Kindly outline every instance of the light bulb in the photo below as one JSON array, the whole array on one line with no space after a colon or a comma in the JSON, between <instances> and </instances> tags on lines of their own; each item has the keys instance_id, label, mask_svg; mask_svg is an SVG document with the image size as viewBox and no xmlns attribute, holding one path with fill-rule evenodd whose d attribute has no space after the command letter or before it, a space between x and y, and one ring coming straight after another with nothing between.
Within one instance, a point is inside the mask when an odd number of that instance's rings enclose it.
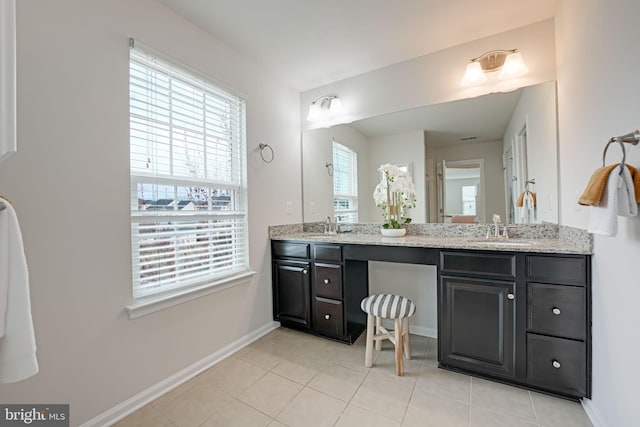
<instances>
[{"instance_id":1,"label":"light bulb","mask_svg":"<svg viewBox=\"0 0 640 427\"><path fill-rule=\"evenodd\" d=\"M321 107L318 103L315 102L311 104L307 118L307 120L312 122L320 120L322 114Z\"/></svg>"},{"instance_id":2,"label":"light bulb","mask_svg":"<svg viewBox=\"0 0 640 427\"><path fill-rule=\"evenodd\" d=\"M506 57L506 58L499 76L501 78L511 78L520 76L527 73L528 69L525 64L523 60L522 56L520 52L514 52Z\"/></svg>"},{"instance_id":3,"label":"light bulb","mask_svg":"<svg viewBox=\"0 0 640 427\"><path fill-rule=\"evenodd\" d=\"M337 97L336 97L332 99L331 98L329 109L329 114L333 116L341 115L343 111L343 107L341 99Z\"/></svg>"},{"instance_id":4,"label":"light bulb","mask_svg":"<svg viewBox=\"0 0 640 427\"><path fill-rule=\"evenodd\" d=\"M471 86L479 84L488 80L479 62L472 61L468 64L463 78L459 85L464 86Z\"/></svg>"}]
</instances>

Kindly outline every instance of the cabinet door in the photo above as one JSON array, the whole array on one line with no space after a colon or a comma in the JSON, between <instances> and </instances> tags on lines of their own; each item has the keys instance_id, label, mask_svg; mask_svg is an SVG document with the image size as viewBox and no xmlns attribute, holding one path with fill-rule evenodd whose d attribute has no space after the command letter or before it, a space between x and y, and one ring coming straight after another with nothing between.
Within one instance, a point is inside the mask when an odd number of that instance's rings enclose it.
<instances>
[{"instance_id":1,"label":"cabinet door","mask_svg":"<svg viewBox=\"0 0 640 427\"><path fill-rule=\"evenodd\" d=\"M285 261L274 261L274 319L293 326L309 328L310 324L310 264L305 262Z\"/></svg>"},{"instance_id":2,"label":"cabinet door","mask_svg":"<svg viewBox=\"0 0 640 427\"><path fill-rule=\"evenodd\" d=\"M514 376L515 332L515 282L487 280L442 276L440 283L440 356L439 360L442 364L497 376L510 378Z\"/></svg>"}]
</instances>

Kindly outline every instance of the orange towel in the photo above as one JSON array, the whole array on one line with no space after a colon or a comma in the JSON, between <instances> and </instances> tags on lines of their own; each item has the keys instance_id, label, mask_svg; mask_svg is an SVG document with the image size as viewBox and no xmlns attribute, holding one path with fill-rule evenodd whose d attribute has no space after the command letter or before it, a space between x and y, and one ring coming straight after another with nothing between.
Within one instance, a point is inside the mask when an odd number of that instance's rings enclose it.
<instances>
[{"instance_id":1,"label":"orange towel","mask_svg":"<svg viewBox=\"0 0 640 427\"><path fill-rule=\"evenodd\" d=\"M613 169L617 167L620 163L614 164L599 168L594 172L589 181L586 188L578 201L579 204L587 206L597 206L600 204L607 182L609 175ZM640 204L640 170L627 164L634 184L636 202Z\"/></svg>"},{"instance_id":2,"label":"orange towel","mask_svg":"<svg viewBox=\"0 0 640 427\"><path fill-rule=\"evenodd\" d=\"M634 185L635 194L636 202L640 204L640 169L627 165L625 165L629 168Z\"/></svg>"},{"instance_id":3,"label":"orange towel","mask_svg":"<svg viewBox=\"0 0 640 427\"><path fill-rule=\"evenodd\" d=\"M523 205L524 196L526 192L522 192L517 200L515 204L516 207L522 207ZM537 202L536 193L534 192L530 192L533 198L534 207L535 206L537 206Z\"/></svg>"}]
</instances>

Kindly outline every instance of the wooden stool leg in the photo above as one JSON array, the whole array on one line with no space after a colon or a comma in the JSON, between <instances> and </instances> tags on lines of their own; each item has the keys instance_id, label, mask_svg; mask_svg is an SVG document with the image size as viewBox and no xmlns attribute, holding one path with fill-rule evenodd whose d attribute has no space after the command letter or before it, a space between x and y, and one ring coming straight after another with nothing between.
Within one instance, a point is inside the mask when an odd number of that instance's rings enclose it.
<instances>
[{"instance_id":1,"label":"wooden stool leg","mask_svg":"<svg viewBox=\"0 0 640 427\"><path fill-rule=\"evenodd\" d=\"M404 375L403 362L403 350L402 339L403 341L402 332L402 319L398 318L395 321L395 351L396 373L399 377Z\"/></svg>"},{"instance_id":2,"label":"wooden stool leg","mask_svg":"<svg viewBox=\"0 0 640 427\"><path fill-rule=\"evenodd\" d=\"M375 319L372 314L368 314L367 319L366 345L365 356L365 367L372 367L373 349L373 342Z\"/></svg>"},{"instance_id":3,"label":"wooden stool leg","mask_svg":"<svg viewBox=\"0 0 640 427\"><path fill-rule=\"evenodd\" d=\"M402 332L403 336L404 354L405 358L409 360L411 357L409 329L409 319L404 317L403 322L403 328Z\"/></svg>"},{"instance_id":4,"label":"wooden stool leg","mask_svg":"<svg viewBox=\"0 0 640 427\"><path fill-rule=\"evenodd\" d=\"M375 331L376 335L382 334L380 329L382 326L382 318L380 317L376 317L375 319L376 329ZM375 348L378 352L382 350L382 340L377 340L375 343Z\"/></svg>"}]
</instances>

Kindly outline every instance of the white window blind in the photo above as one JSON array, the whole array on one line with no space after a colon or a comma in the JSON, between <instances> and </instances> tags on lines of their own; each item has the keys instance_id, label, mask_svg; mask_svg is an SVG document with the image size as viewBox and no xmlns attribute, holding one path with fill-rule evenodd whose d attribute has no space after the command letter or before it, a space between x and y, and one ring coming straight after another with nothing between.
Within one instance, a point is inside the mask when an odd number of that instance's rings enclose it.
<instances>
[{"instance_id":1,"label":"white window blind","mask_svg":"<svg viewBox=\"0 0 640 427\"><path fill-rule=\"evenodd\" d=\"M244 100L165 60L136 47L130 49L130 161L131 183L131 223L133 270L133 295L137 298L182 288L201 285L248 271L248 249L246 195L245 105Z\"/></svg>"},{"instance_id":2,"label":"white window blind","mask_svg":"<svg viewBox=\"0 0 640 427\"><path fill-rule=\"evenodd\" d=\"M349 148L334 141L333 144L333 173L334 195L334 216L338 222L349 223L358 223L358 193L357 170L357 153Z\"/></svg>"}]
</instances>

